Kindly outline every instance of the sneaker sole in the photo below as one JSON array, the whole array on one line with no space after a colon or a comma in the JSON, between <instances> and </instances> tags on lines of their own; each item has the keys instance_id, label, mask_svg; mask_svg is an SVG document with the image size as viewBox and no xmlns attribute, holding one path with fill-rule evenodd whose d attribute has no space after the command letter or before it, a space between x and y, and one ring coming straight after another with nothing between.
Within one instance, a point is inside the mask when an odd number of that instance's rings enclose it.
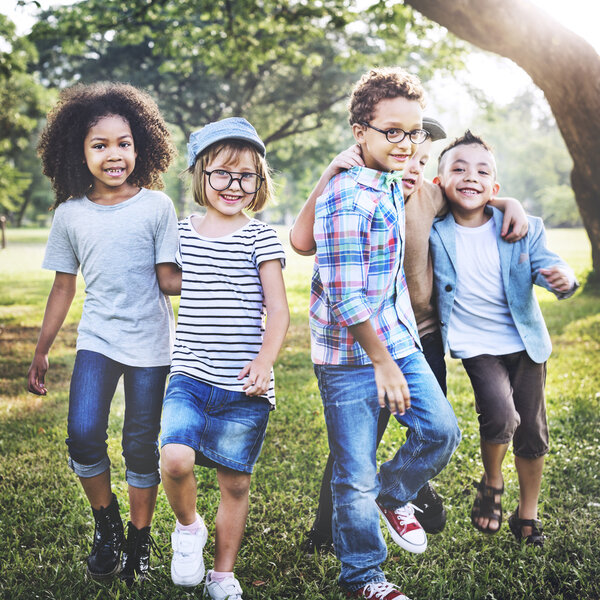
<instances>
[{"instance_id":1,"label":"sneaker sole","mask_svg":"<svg viewBox=\"0 0 600 600\"><path fill-rule=\"evenodd\" d=\"M192 575L185 577L180 577L173 571L173 562L171 562L171 577L174 584L183 587L195 587L204 581L205 571L205 566L203 557L201 553L201 559L198 570ZM202 544L202 551L206 543L208 536L207 526L203 525Z\"/></svg>"},{"instance_id":2,"label":"sneaker sole","mask_svg":"<svg viewBox=\"0 0 600 600\"><path fill-rule=\"evenodd\" d=\"M412 553L418 554L422 553L426 550L427 546L427 541L426 537L423 544L414 544L399 535L391 525L389 524L387 519L383 513L378 506L378 511L379 511L394 542L403 549L408 551Z\"/></svg>"}]
</instances>

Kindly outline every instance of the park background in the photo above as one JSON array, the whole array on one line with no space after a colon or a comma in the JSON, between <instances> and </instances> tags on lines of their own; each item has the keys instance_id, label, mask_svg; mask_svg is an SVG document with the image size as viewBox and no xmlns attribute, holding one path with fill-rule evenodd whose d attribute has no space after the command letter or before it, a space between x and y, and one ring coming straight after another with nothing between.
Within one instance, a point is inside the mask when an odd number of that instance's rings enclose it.
<instances>
[{"instance_id":1,"label":"park background","mask_svg":"<svg viewBox=\"0 0 600 600\"><path fill-rule=\"evenodd\" d=\"M422 77L429 97L426 113L443 121L451 139L469 127L491 142L497 154L502 192L520 199L528 211L546 219L551 247L571 263L583 285L574 298L560 303L544 290L538 293L554 345L546 386L552 441L542 491L541 513L549 539L542 553L519 547L504 526L498 535L486 538L471 527L468 516L480 470L477 429L470 386L459 362L449 359L449 397L459 417L464 439L450 465L435 482L449 510L449 523L443 535L431 536L427 554L413 556L391 546L385 570L412 598L600 598L597 529L599 515L600 298L597 285L598 195L594 187L600 165L592 143L600 121L586 100L590 83L600 98L599 9L594 0L572 2L557 15L560 22L579 29L589 44L527 0L454 2L453 11L470 10L472 22L491 40L509 14L511 27L520 38L523 65L546 42L548 64L529 69L539 86L544 66L558 73L566 66L552 56L552 47L559 45L572 75L582 71L578 85L564 77L565 90L541 89L511 61L479 50L413 9L419 5L426 14L442 2L357 2L330 0L280 3L233 0L221 3L154 0L90 0L57 6L25 0L1 5L0 13L0 213L7 218L6 246L0 253L0 591L5 598L188 598L195 593L172 587L168 571L173 518L164 494L160 494L153 530L165 556L153 558L153 579L141 590L128 590L118 582L102 586L85 578L84 565L93 526L90 510L66 462L65 432L69 377L84 289L82 280L69 317L51 352L47 399L25 393L25 379L53 275L40 269L50 219L51 191L40 170L34 147L46 114L60 89L76 81L121 80L150 90L169 122L181 154L166 178L166 189L181 217L194 210L180 173L185 166L185 140L189 132L212 120L239 114L251 119L265 141L278 184L278 202L261 216L276 225L285 244L288 225L331 156L352 142L344 110L351 84L371 65L401 64ZM276 369L278 402L253 482L247 535L240 556L238 574L248 598L342 598L335 582L339 565L333 556L306 558L299 549L314 514L327 448L321 405L312 371L306 318L311 259L294 255L288 248L286 280L293 321ZM116 491L123 505L127 502L119 447L122 394L118 393L111 420L110 447ZM212 472L199 469L199 510L211 524L219 496ZM505 512L515 509L517 477L509 456L505 464ZM378 455L383 461L403 439L402 427L389 427ZM581 141L568 121L570 102L589 118ZM586 149L579 176L572 175L573 159ZM496 36L513 53L502 30ZM433 158L426 174L436 172Z\"/></svg>"}]
</instances>

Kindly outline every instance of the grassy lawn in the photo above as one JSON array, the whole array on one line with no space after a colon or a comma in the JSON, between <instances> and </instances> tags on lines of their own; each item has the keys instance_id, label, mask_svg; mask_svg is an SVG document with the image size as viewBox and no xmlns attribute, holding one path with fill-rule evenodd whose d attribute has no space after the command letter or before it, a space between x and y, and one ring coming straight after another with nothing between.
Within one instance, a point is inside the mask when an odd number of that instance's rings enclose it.
<instances>
[{"instance_id":1,"label":"grassy lawn","mask_svg":"<svg viewBox=\"0 0 600 600\"><path fill-rule=\"evenodd\" d=\"M543 551L518 546L505 523L498 535L486 537L470 526L469 515L474 495L473 484L480 479L479 440L470 384L459 362L449 359L449 395L463 432L463 439L450 464L436 480L436 488L444 498L449 517L444 533L429 537L430 547L424 555L411 555L390 544L384 570L412 599L600 599L600 546L598 539L600 512L600 297L578 292L575 297L561 303L543 289L538 293L555 347L548 367L547 398L552 441L542 486L541 515L549 538ZM8 231L8 246L0 255L0 596L12 600L48 599L199 598L202 591L173 587L170 578L170 533L175 522L164 492L160 492L152 532L165 554L152 557L153 577L143 588L128 589L118 581L98 585L83 574L93 528L92 515L78 482L67 466L66 423L69 377L74 358L76 327L83 300L82 281L73 308L51 352L47 398L39 398L25 392L25 381L53 275L40 269L46 230ZM315 513L321 474L328 450L320 399L310 360L307 312L311 259L288 253L287 284L292 316L290 331L276 368L278 408L272 415L265 445L254 474L248 524L236 571L247 599L340 599L345 597L336 585L339 565L334 556L305 558L299 548ZM549 231L549 245L570 262L581 278L590 267L589 244L583 230ZM123 399L119 391L111 415L109 440L114 486L126 520L127 499L120 445ZM219 497L214 471L198 468L199 489L198 512L204 516L210 531L205 553L208 568L212 567L214 520ZM510 454L505 462L505 513L513 510L518 499L516 474ZM403 428L391 423L378 453L384 461L403 440Z\"/></svg>"}]
</instances>

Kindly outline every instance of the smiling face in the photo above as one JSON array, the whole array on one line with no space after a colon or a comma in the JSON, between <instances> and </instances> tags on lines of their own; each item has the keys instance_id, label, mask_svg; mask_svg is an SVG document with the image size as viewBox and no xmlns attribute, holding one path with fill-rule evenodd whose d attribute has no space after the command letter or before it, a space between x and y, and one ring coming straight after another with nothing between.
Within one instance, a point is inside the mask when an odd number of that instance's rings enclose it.
<instances>
[{"instance_id":1,"label":"smiling face","mask_svg":"<svg viewBox=\"0 0 600 600\"><path fill-rule=\"evenodd\" d=\"M352 126L355 139L361 146L364 162L367 167L384 172L404 170L409 159L414 152L416 145L412 144L407 134L402 141L395 143L390 143L384 134L358 123L354 123ZM384 131L397 128L409 132L422 128L422 109L419 101L399 96L398 97L380 100L375 107L370 125Z\"/></svg>"},{"instance_id":2,"label":"smiling face","mask_svg":"<svg viewBox=\"0 0 600 600\"><path fill-rule=\"evenodd\" d=\"M484 208L488 201L498 193L499 186L496 180L496 167L494 158L491 152L479 144L462 144L452 148L443 155L438 174L434 181L440 184L450 204L451 209L457 222L468 221L474 226L480 221L485 222L484 215Z\"/></svg>"},{"instance_id":3,"label":"smiling face","mask_svg":"<svg viewBox=\"0 0 600 600\"><path fill-rule=\"evenodd\" d=\"M424 169L429 160L432 142L429 137L426 141L416 146L416 151L408 161L403 174L402 183L403 191L405 200L420 189L423 183L424 177Z\"/></svg>"},{"instance_id":4,"label":"smiling face","mask_svg":"<svg viewBox=\"0 0 600 600\"><path fill-rule=\"evenodd\" d=\"M256 194L245 192L240 185L239 177L257 173L257 166L252 152L247 148L237 153L233 154L226 151L219 152L204 168L204 191L207 214L211 213L215 216L220 215L232 220L243 216L242 211L250 205ZM215 172L215 178L220 175L225 179L229 178L225 172L232 172L235 179L227 189L220 191L213 189L209 182L209 177L205 172Z\"/></svg>"},{"instance_id":5,"label":"smiling face","mask_svg":"<svg viewBox=\"0 0 600 600\"><path fill-rule=\"evenodd\" d=\"M129 187L127 180L135 168L136 154L133 137L128 121L117 115L108 115L101 118L90 127L84 140L84 155L86 164L93 178L93 192L97 194L116 191L120 188Z\"/></svg>"}]
</instances>

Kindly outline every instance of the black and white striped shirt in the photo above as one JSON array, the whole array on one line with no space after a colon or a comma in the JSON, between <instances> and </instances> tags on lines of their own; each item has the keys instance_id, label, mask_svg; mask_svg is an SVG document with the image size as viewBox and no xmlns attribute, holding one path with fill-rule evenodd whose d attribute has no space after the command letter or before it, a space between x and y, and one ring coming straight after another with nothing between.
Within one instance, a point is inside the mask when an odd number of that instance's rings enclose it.
<instances>
[{"instance_id":1,"label":"black and white striped shirt","mask_svg":"<svg viewBox=\"0 0 600 600\"><path fill-rule=\"evenodd\" d=\"M237 376L244 366L255 358L261 348L264 329L265 309L258 267L263 261L280 260L283 268L285 264L285 256L282 245L273 228L253 218L242 228L227 236L218 238L206 238L197 233L189 217L179 223L180 244L177 260L182 269L182 291L170 374L183 374L223 389L241 391L246 380L238 380ZM274 381L272 373L267 399L275 405Z\"/></svg>"}]
</instances>

